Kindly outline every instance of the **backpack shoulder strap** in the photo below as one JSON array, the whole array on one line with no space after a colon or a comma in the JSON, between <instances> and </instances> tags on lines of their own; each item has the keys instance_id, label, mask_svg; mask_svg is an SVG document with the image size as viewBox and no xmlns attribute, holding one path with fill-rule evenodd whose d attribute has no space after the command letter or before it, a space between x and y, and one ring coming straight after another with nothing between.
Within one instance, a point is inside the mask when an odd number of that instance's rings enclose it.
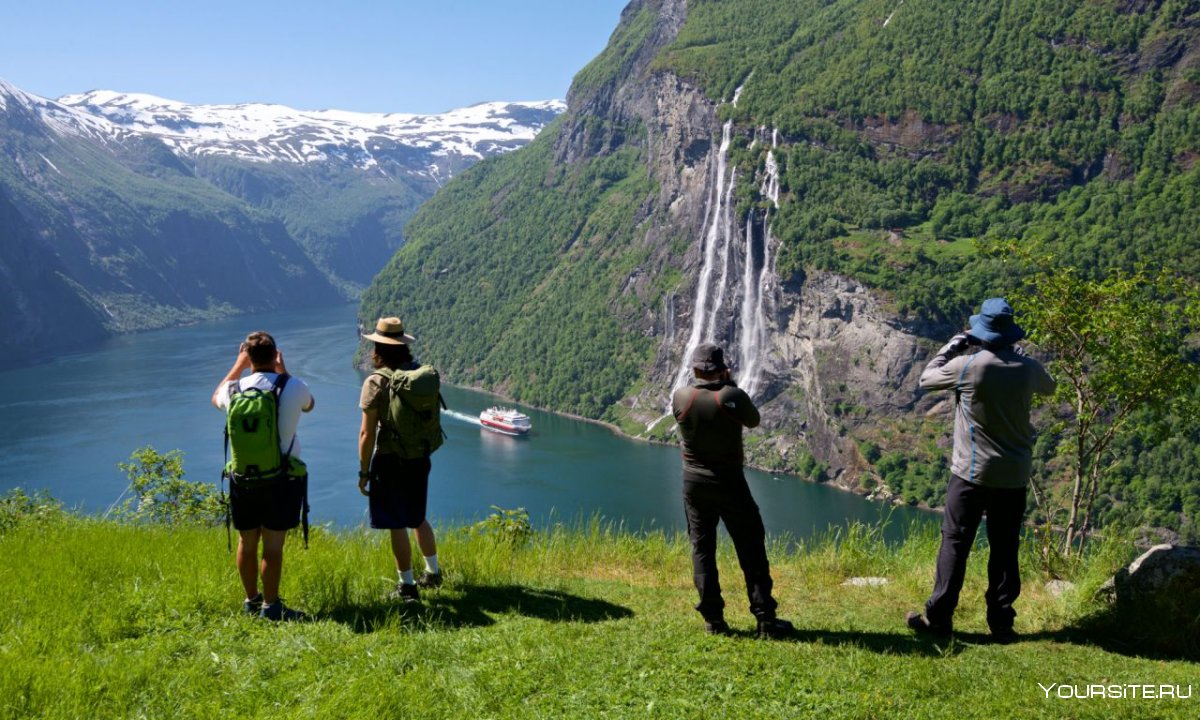
<instances>
[{"instance_id":1,"label":"backpack shoulder strap","mask_svg":"<svg viewBox=\"0 0 1200 720\"><path fill-rule=\"evenodd\" d=\"M275 397L275 430L278 443L279 425L279 416L282 398L282 394L291 376L283 372L283 374L278 374L272 384L271 392ZM290 456L295 444L295 434L293 436L287 450L283 455L282 460L282 465L284 472L286 472L290 461Z\"/></svg>"},{"instance_id":2,"label":"backpack shoulder strap","mask_svg":"<svg viewBox=\"0 0 1200 720\"><path fill-rule=\"evenodd\" d=\"M682 420L688 416L694 404L696 398L700 392L700 388L693 387L691 396L690 397L687 406L677 420Z\"/></svg>"}]
</instances>

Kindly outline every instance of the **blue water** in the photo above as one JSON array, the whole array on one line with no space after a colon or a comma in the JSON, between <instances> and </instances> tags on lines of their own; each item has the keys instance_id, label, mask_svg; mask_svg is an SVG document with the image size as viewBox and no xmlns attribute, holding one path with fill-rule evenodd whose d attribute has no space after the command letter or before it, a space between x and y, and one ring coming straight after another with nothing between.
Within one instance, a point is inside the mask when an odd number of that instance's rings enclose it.
<instances>
[{"instance_id":1,"label":"blue water","mask_svg":"<svg viewBox=\"0 0 1200 720\"><path fill-rule=\"evenodd\" d=\"M101 513L122 494L127 481L116 465L138 447L150 445L161 451L182 449L188 479L218 482L222 458L223 414L208 403L212 390L233 363L239 342L252 330L264 329L274 334L290 372L308 382L317 402L315 410L302 417L299 433L309 470L312 521L352 527L365 522L365 499L357 491L357 437L361 415L357 402L363 374L350 365L357 341L356 306L346 305L312 311L264 314L116 338L95 351L51 359L39 366L0 372L0 488L45 489L74 508ZM443 393L451 410L442 417L448 441L434 456L429 501L430 516L440 522L467 522L488 516L491 506L527 508L536 523L600 516L634 529L685 528L680 496L679 449L629 440L602 426L520 406L531 418L534 430L526 437L505 436L479 427L477 413L498 401L488 394L447 386ZM855 520L876 523L888 513L887 507L832 488L750 470L747 476L769 532L803 538ZM892 512L888 535L897 538L914 522L933 522L930 514L904 508Z\"/></svg>"}]
</instances>

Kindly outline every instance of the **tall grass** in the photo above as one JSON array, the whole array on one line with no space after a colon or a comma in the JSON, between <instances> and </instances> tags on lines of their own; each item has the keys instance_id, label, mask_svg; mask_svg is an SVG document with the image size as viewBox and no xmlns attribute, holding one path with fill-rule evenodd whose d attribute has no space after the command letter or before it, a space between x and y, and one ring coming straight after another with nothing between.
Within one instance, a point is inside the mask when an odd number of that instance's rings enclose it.
<instances>
[{"instance_id":1,"label":"tall grass","mask_svg":"<svg viewBox=\"0 0 1200 720\"><path fill-rule=\"evenodd\" d=\"M440 554L448 582L441 590L424 592L421 605L397 605L382 599L397 577L382 532L315 528L308 550L289 542L282 588L289 603L310 612L314 622L276 626L240 614L241 589L221 530L186 527L132 526L62 515L0 528L0 718L66 717L482 717L1050 717L1195 716L1199 701L1062 701L1044 696L1037 682L1197 684L1197 665L1182 659L1144 658L1108 651L1102 638L1080 636L1073 623L1095 609L1086 589L1124 554L1116 545L1088 557L1075 592L1053 598L1028 566L1017 626L1028 640L1004 647L988 643L982 598L986 549L972 559L953 643L940 644L913 637L902 625L903 611L919 608L931 586L937 535L918 529L903 543L887 544L878 528L858 525L810 540L773 539L770 550L781 614L798 624L791 643L755 640L733 548L723 543L718 555L734 637L707 637L695 612L687 536L677 532L634 533L596 518L554 525L517 545L465 528L439 528ZM887 586L846 587L845 579L861 575L886 577Z\"/></svg>"}]
</instances>

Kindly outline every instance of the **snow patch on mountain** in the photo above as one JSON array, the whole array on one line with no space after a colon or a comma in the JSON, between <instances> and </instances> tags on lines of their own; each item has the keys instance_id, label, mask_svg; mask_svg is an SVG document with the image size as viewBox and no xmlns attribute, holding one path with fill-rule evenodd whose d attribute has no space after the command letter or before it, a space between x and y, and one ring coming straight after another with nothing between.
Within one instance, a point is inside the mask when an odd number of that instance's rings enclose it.
<instances>
[{"instance_id":1,"label":"snow patch on mountain","mask_svg":"<svg viewBox=\"0 0 1200 720\"><path fill-rule=\"evenodd\" d=\"M433 160L422 172L441 182L438 158L477 159L515 149L531 141L540 129L566 108L562 101L518 102L489 102L434 115L391 113L363 113L335 110L303 111L275 104L193 105L144 94L100 90L61 97L58 101L84 115L128 130L158 137L182 157L221 155L254 162L314 163L332 160L347 161L363 169L376 168L383 159L416 150Z\"/></svg>"},{"instance_id":2,"label":"snow patch on mountain","mask_svg":"<svg viewBox=\"0 0 1200 720\"><path fill-rule=\"evenodd\" d=\"M57 102L28 93L0 78L0 109L6 113L21 110L37 115L43 122L58 134L96 138L104 141L121 139L130 134L128 130L123 129L102 118L93 116Z\"/></svg>"}]
</instances>

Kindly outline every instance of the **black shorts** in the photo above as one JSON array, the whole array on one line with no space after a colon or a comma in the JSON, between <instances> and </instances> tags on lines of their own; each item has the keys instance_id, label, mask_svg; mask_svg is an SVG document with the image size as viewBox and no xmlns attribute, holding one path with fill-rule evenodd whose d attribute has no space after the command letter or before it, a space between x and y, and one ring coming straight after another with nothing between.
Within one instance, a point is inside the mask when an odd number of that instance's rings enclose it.
<instances>
[{"instance_id":1,"label":"black shorts","mask_svg":"<svg viewBox=\"0 0 1200 720\"><path fill-rule=\"evenodd\" d=\"M233 527L240 531L255 530L261 528L278 531L291 530L299 525L303 506L307 479L289 479L282 481L257 484L230 482L230 505Z\"/></svg>"},{"instance_id":2,"label":"black shorts","mask_svg":"<svg viewBox=\"0 0 1200 720\"><path fill-rule=\"evenodd\" d=\"M404 459L392 454L377 454L372 458L370 470L369 499L370 524L372 528L383 529L416 528L426 520L428 481L431 465L430 458Z\"/></svg>"}]
</instances>

